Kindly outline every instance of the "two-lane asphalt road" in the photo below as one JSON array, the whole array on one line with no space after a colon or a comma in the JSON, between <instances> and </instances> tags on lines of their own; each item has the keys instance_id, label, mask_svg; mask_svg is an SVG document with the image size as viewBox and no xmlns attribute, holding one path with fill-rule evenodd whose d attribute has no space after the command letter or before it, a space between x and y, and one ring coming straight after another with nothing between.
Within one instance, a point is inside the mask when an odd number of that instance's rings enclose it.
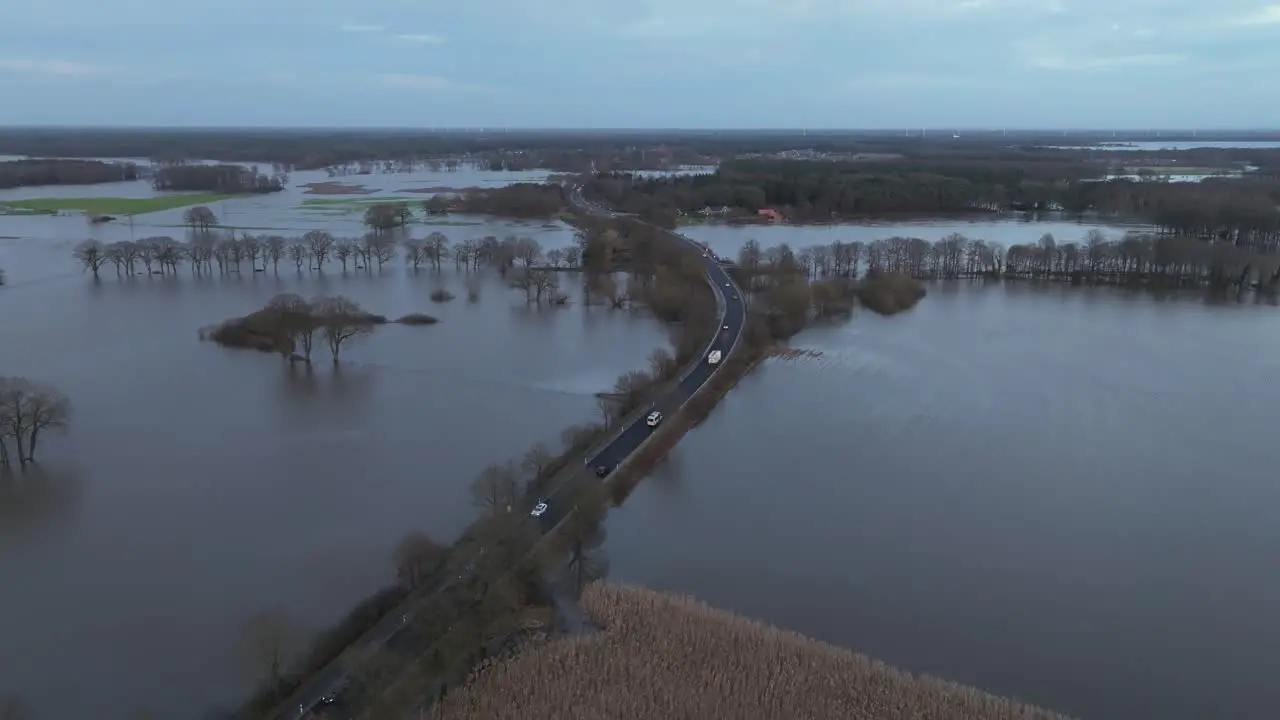
<instances>
[{"instance_id":1,"label":"two-lane asphalt road","mask_svg":"<svg viewBox=\"0 0 1280 720\"><path fill-rule=\"evenodd\" d=\"M727 358L741 336L746 315L741 293L715 255L696 242L680 234L667 230L670 236L685 244L698 253L710 284L718 298L719 305L723 310L716 337L703 352L701 360L688 371L671 394L655 403L655 407L677 409L709 380L719 366L708 363L707 358L711 351L720 350L723 358ZM589 466L613 468L637 449L653 431L642 419L629 425L606 447L588 461ZM623 217L618 213L601 207L584 199L579 188L574 188L570 194L571 202L580 209L614 218Z\"/></svg>"},{"instance_id":2,"label":"two-lane asphalt road","mask_svg":"<svg viewBox=\"0 0 1280 720\"><path fill-rule=\"evenodd\" d=\"M711 365L706 360L711 351L719 350L726 359L741 337L745 318L745 308L740 291L713 254L692 240L676 233L667 231L672 236L698 252L722 310L719 330L698 361L688 369L675 388L651 405L670 413L679 408L708 381L721 364ZM601 449L586 461L587 468L562 483L545 500L548 509L538 520L539 531L545 536L575 507L573 499L584 483L600 481L595 477L594 469L603 466L611 470L633 453L654 431L641 416L624 427ZM279 712L277 720L298 720L321 708L345 689L350 668L335 662L308 680L295 694L295 701ZM450 577L445 583L426 595L415 594L385 616L364 638L364 643L371 649L394 643L415 609L459 579ZM572 203L584 211L616 218L622 215L588 202L582 197L580 189L571 190ZM519 512L529 512L537 498L530 498L529 506Z\"/></svg>"}]
</instances>

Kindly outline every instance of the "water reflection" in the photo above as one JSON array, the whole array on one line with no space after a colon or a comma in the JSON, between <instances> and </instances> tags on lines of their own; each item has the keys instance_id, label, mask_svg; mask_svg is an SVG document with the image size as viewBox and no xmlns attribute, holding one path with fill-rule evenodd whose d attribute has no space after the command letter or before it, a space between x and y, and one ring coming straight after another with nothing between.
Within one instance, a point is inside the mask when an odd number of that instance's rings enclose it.
<instances>
[{"instance_id":1,"label":"water reflection","mask_svg":"<svg viewBox=\"0 0 1280 720\"><path fill-rule=\"evenodd\" d=\"M82 476L73 466L41 463L32 463L25 466L0 468L0 547L20 539L24 534L49 523L53 519L66 518L74 509L81 497Z\"/></svg>"},{"instance_id":2,"label":"water reflection","mask_svg":"<svg viewBox=\"0 0 1280 720\"><path fill-rule=\"evenodd\" d=\"M472 514L465 483L489 462L519 455L536 441L554 442L561 428L595 417L594 393L666 341L660 326L640 316L600 314L589 332L571 308L534 314L491 273L410 273L398 262L379 271L280 272L194 276L184 266L175 277L116 278L110 268L96 285L72 263L69 253L38 236L5 244L5 264L15 282L3 295L23 311L0 314L0 368L53 383L72 398L76 414L68 442L49 443L48 460L84 468L83 484L11 485L0 510L1 617L20 618L0 630L0 696L20 690L47 717L118 716L146 701L165 717L185 717L184 709L239 696L244 682L215 660L226 655L245 616L280 601L311 626L324 626L389 578L387 551L408 529L424 529L447 542ZM198 328L254 311L278 292L346 294L370 310L391 317L425 311L441 319L431 327L382 326L342 350L343 363L335 373L323 343L317 344L312 372L270 354L226 349L198 341ZM441 282L462 297L441 305L428 301L433 282ZM483 284L479 301L469 304L461 291L473 277ZM527 229L490 222L483 234L526 234ZM80 691L66 693L68 678ZM80 606L92 596L92 613Z\"/></svg>"}]
</instances>

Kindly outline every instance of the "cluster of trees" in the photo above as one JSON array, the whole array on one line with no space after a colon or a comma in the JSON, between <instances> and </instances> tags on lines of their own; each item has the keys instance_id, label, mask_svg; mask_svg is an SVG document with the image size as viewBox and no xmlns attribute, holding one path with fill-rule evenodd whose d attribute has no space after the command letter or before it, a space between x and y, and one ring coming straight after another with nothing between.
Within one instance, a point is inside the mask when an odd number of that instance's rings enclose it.
<instances>
[{"instance_id":1,"label":"cluster of trees","mask_svg":"<svg viewBox=\"0 0 1280 720\"><path fill-rule=\"evenodd\" d=\"M288 181L288 176L282 173L264 174L253 168L240 165L222 164L213 165L174 163L164 165L155 171L152 180L153 188L159 191L178 191L235 194L279 192Z\"/></svg>"},{"instance_id":2,"label":"cluster of trees","mask_svg":"<svg viewBox=\"0 0 1280 720\"><path fill-rule=\"evenodd\" d=\"M759 282L763 275L799 273L813 279L856 278L861 270L871 273L897 273L920 279L1015 278L1070 281L1075 283L1142 285L1170 288L1203 286L1218 290L1256 288L1266 291L1280 290L1280 254L1264 253L1226 241L1206 242L1189 236L1131 232L1117 239L1093 228L1080 241L1058 242L1051 233L1042 235L1038 242L1008 246L954 233L934 242L908 237L894 237L868 242L840 242L794 249L785 244L763 249L757 241L748 241L739 252L737 272L745 276L745 283Z\"/></svg>"},{"instance_id":3,"label":"cluster of trees","mask_svg":"<svg viewBox=\"0 0 1280 720\"><path fill-rule=\"evenodd\" d=\"M568 202L565 187L557 183L516 183L498 188L466 192L456 198L440 194L423 201L423 206L428 214L439 214L450 211L513 218L549 218L564 209Z\"/></svg>"},{"instance_id":4,"label":"cluster of trees","mask_svg":"<svg viewBox=\"0 0 1280 720\"><path fill-rule=\"evenodd\" d=\"M839 162L756 160L724 163L715 174L649 178L626 174L601 175L587 183L587 191L626 212L639 214L671 227L680 213L695 213L707 207L728 207L751 215L764 208L778 209L795 221L828 221L833 218L918 214L948 214L1059 206L1071 213L1095 212L1137 218L1180 233L1250 236L1250 242L1280 242L1280 179L1259 176L1210 178L1198 183L1145 182L1123 179L1100 181L1106 165L1077 162L938 162Z\"/></svg>"},{"instance_id":5,"label":"cluster of trees","mask_svg":"<svg viewBox=\"0 0 1280 720\"><path fill-rule=\"evenodd\" d=\"M471 191L456 195L443 193L434 195L420 204L428 216L453 212L521 219L553 217L565 207L564 188L558 184L544 183L521 183L490 190ZM365 210L362 220L364 225L374 232L383 232L406 227L414 220L414 210L408 202L374 203Z\"/></svg>"},{"instance_id":6,"label":"cluster of trees","mask_svg":"<svg viewBox=\"0 0 1280 720\"><path fill-rule=\"evenodd\" d=\"M264 308L247 316L225 322L203 334L222 345L276 352L289 361L311 363L314 348L319 344L326 346L335 365L339 363L341 350L351 340L369 334L374 325L385 323L387 318L366 311L356 302L342 295L320 296L309 300L291 293L274 296Z\"/></svg>"},{"instance_id":7,"label":"cluster of trees","mask_svg":"<svg viewBox=\"0 0 1280 720\"><path fill-rule=\"evenodd\" d=\"M32 158L0 162L0 189L29 186L72 184L91 184L135 180L141 176L136 163L124 162L106 162L94 160Z\"/></svg>"},{"instance_id":8,"label":"cluster of trees","mask_svg":"<svg viewBox=\"0 0 1280 720\"><path fill-rule=\"evenodd\" d=\"M0 467L9 467L15 458L22 466L34 461L39 438L45 431L63 429L69 425L71 405L67 397L50 386L19 377L0 377Z\"/></svg>"}]
</instances>

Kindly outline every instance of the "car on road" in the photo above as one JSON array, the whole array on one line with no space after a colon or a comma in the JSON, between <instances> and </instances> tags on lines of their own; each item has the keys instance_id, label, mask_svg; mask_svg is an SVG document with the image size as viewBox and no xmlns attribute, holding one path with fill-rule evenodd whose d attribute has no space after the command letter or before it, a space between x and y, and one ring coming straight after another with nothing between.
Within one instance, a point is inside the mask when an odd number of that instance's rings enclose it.
<instances>
[{"instance_id":1,"label":"car on road","mask_svg":"<svg viewBox=\"0 0 1280 720\"><path fill-rule=\"evenodd\" d=\"M658 411L652 411L646 418L646 423L650 428L656 427L660 424L663 418L662 413Z\"/></svg>"},{"instance_id":2,"label":"car on road","mask_svg":"<svg viewBox=\"0 0 1280 720\"><path fill-rule=\"evenodd\" d=\"M726 282L724 285L726 287L731 287L731 283Z\"/></svg>"},{"instance_id":3,"label":"car on road","mask_svg":"<svg viewBox=\"0 0 1280 720\"><path fill-rule=\"evenodd\" d=\"M548 506L546 502L540 502L536 504L531 512L531 516L536 517L540 517L548 510Z\"/></svg>"},{"instance_id":4,"label":"car on road","mask_svg":"<svg viewBox=\"0 0 1280 720\"><path fill-rule=\"evenodd\" d=\"M595 467L594 471L597 477L603 478L610 474L613 469L606 465L600 465Z\"/></svg>"},{"instance_id":5,"label":"car on road","mask_svg":"<svg viewBox=\"0 0 1280 720\"><path fill-rule=\"evenodd\" d=\"M719 350L712 350L707 359L708 364L715 365L719 363L722 357L722 352Z\"/></svg>"}]
</instances>

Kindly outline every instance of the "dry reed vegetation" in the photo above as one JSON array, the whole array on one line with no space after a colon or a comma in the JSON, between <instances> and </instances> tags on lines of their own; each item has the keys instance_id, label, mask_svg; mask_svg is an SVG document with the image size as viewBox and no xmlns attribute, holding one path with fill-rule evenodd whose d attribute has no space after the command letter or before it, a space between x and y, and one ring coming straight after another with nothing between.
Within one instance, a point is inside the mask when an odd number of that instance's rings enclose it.
<instances>
[{"instance_id":1,"label":"dry reed vegetation","mask_svg":"<svg viewBox=\"0 0 1280 720\"><path fill-rule=\"evenodd\" d=\"M863 656L715 609L694 600L668 596L645 589L596 583L583 592L583 610L603 631L558 640L480 673L471 684L452 693L431 713L436 720L497 720L539 718L550 720L710 720L717 717L738 720L959 720L1052 719L1064 716L935 679L914 677Z\"/></svg>"}]
</instances>

